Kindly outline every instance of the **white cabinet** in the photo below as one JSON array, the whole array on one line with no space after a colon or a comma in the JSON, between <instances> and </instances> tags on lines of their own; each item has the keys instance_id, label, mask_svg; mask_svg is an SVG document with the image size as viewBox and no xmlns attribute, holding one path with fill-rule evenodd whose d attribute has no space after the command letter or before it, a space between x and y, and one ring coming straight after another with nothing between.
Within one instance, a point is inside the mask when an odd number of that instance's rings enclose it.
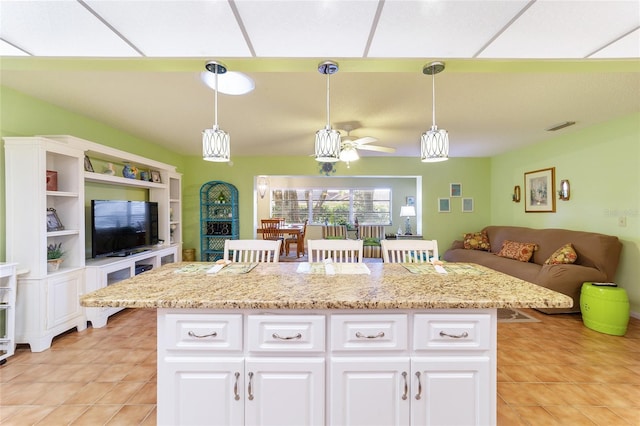
<instances>
[{"instance_id":1,"label":"white cabinet","mask_svg":"<svg viewBox=\"0 0 640 426\"><path fill-rule=\"evenodd\" d=\"M48 348L54 336L75 327L80 331L87 327L84 312L78 302L79 295L84 292L84 278L81 272L84 267L84 230L83 151L60 142L38 137L26 138L5 138L7 259L8 261L18 263L20 268L28 271L18 279L16 310L16 343L28 343L33 351L38 352ZM61 244L64 252L63 262L57 271L47 271L47 245ZM48 209L55 209L55 218L51 217Z\"/></svg>"},{"instance_id":2,"label":"white cabinet","mask_svg":"<svg viewBox=\"0 0 640 426\"><path fill-rule=\"evenodd\" d=\"M383 357L360 357L331 358L330 389L329 396L331 416L329 424L334 425L390 426L395 425L408 425L410 417L410 364L408 356L391 358Z\"/></svg>"},{"instance_id":3,"label":"white cabinet","mask_svg":"<svg viewBox=\"0 0 640 426\"><path fill-rule=\"evenodd\" d=\"M4 364L7 358L13 355L15 351L15 326L16 292L16 263L0 263L0 365Z\"/></svg>"},{"instance_id":4,"label":"white cabinet","mask_svg":"<svg viewBox=\"0 0 640 426\"><path fill-rule=\"evenodd\" d=\"M496 423L496 377L495 370L496 310L460 310L353 312L346 314L339 310L317 310L311 315L297 311L263 312L250 310L237 312L202 309L158 309L158 424L229 424L274 425L488 425Z\"/></svg>"},{"instance_id":5,"label":"white cabinet","mask_svg":"<svg viewBox=\"0 0 640 426\"><path fill-rule=\"evenodd\" d=\"M156 269L167 263L177 262L178 256L177 245L167 247L154 247L144 252L122 258L103 258L86 260L85 272L86 276L86 289L87 293L106 287L152 269ZM106 324L109 317L125 308L116 307L105 307L95 308L85 308L86 319L91 322L93 328L103 328Z\"/></svg>"}]
</instances>

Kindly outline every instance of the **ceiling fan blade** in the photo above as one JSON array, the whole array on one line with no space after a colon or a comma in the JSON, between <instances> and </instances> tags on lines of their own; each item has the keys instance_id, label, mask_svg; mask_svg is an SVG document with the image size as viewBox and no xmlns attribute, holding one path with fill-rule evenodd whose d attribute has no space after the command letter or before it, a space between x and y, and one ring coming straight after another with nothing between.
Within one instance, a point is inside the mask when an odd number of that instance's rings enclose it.
<instances>
[{"instance_id":1,"label":"ceiling fan blade","mask_svg":"<svg viewBox=\"0 0 640 426\"><path fill-rule=\"evenodd\" d=\"M367 144L369 143L376 142L379 140L378 139L368 136L364 136L366 137L358 138L352 141L352 143L359 145Z\"/></svg>"},{"instance_id":2,"label":"ceiling fan blade","mask_svg":"<svg viewBox=\"0 0 640 426\"><path fill-rule=\"evenodd\" d=\"M384 147L380 146L368 145L361 146L363 145L359 145L358 147L357 145L357 149L364 150L374 151L390 153L393 153L397 150L394 148Z\"/></svg>"}]
</instances>

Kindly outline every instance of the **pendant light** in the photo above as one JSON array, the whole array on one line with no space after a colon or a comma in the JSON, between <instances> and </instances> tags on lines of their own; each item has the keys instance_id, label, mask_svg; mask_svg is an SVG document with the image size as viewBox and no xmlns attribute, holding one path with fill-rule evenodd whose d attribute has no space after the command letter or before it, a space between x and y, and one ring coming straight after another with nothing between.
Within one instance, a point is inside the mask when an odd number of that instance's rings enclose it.
<instances>
[{"instance_id":1,"label":"pendant light","mask_svg":"<svg viewBox=\"0 0 640 426\"><path fill-rule=\"evenodd\" d=\"M330 75L337 73L339 68L337 63L330 61L326 61L318 64L318 71L327 76L327 105L327 123L325 128L321 129L316 132L315 143L315 159L320 162L336 162L340 159L341 141L340 132L331 128L330 121Z\"/></svg>"},{"instance_id":2,"label":"pendant light","mask_svg":"<svg viewBox=\"0 0 640 426\"><path fill-rule=\"evenodd\" d=\"M440 62L433 62L423 66L423 74L432 75L432 86L433 90L432 101L432 126L430 130L422 134L421 139L421 162L436 162L448 160L449 146L448 134L446 130L437 128L435 117L435 75L446 69L444 63Z\"/></svg>"},{"instance_id":3,"label":"pendant light","mask_svg":"<svg viewBox=\"0 0 640 426\"><path fill-rule=\"evenodd\" d=\"M215 119L213 128L202 131L203 160L214 162L230 162L230 135L218 127L218 75L226 73L227 69L225 65L215 61L210 61L205 66L206 70L214 74L214 111Z\"/></svg>"}]
</instances>

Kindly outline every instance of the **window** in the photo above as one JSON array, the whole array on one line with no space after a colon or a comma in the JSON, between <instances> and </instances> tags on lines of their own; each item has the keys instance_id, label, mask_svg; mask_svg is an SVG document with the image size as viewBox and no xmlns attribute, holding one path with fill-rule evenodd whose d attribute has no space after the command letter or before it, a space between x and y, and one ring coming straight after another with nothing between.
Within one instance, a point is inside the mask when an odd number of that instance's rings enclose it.
<instances>
[{"instance_id":1,"label":"window","mask_svg":"<svg viewBox=\"0 0 640 426\"><path fill-rule=\"evenodd\" d=\"M380 189L353 189L304 188L300 189L271 189L271 217L284 217L287 223L302 223L308 219L310 224L342 224L355 223L357 217L358 223L391 225L391 189L386 188Z\"/></svg>"}]
</instances>

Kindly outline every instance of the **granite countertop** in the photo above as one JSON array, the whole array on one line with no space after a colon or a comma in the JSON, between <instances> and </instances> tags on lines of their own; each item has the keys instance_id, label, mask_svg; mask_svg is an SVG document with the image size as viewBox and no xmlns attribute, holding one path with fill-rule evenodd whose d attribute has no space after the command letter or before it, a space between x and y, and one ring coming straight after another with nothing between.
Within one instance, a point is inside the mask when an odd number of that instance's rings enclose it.
<instances>
[{"instance_id":1,"label":"granite countertop","mask_svg":"<svg viewBox=\"0 0 640 426\"><path fill-rule=\"evenodd\" d=\"M260 264L247 273L228 273L206 274L203 269L214 265L195 262L169 264L82 296L80 305L88 307L169 308L252 309L386 309L513 308L563 308L573 306L571 297L474 264L444 264L448 274L438 274L431 264L422 264L414 274L401 264L366 264L371 274L343 274L327 275L314 268L315 273L296 273L299 263Z\"/></svg>"}]
</instances>

